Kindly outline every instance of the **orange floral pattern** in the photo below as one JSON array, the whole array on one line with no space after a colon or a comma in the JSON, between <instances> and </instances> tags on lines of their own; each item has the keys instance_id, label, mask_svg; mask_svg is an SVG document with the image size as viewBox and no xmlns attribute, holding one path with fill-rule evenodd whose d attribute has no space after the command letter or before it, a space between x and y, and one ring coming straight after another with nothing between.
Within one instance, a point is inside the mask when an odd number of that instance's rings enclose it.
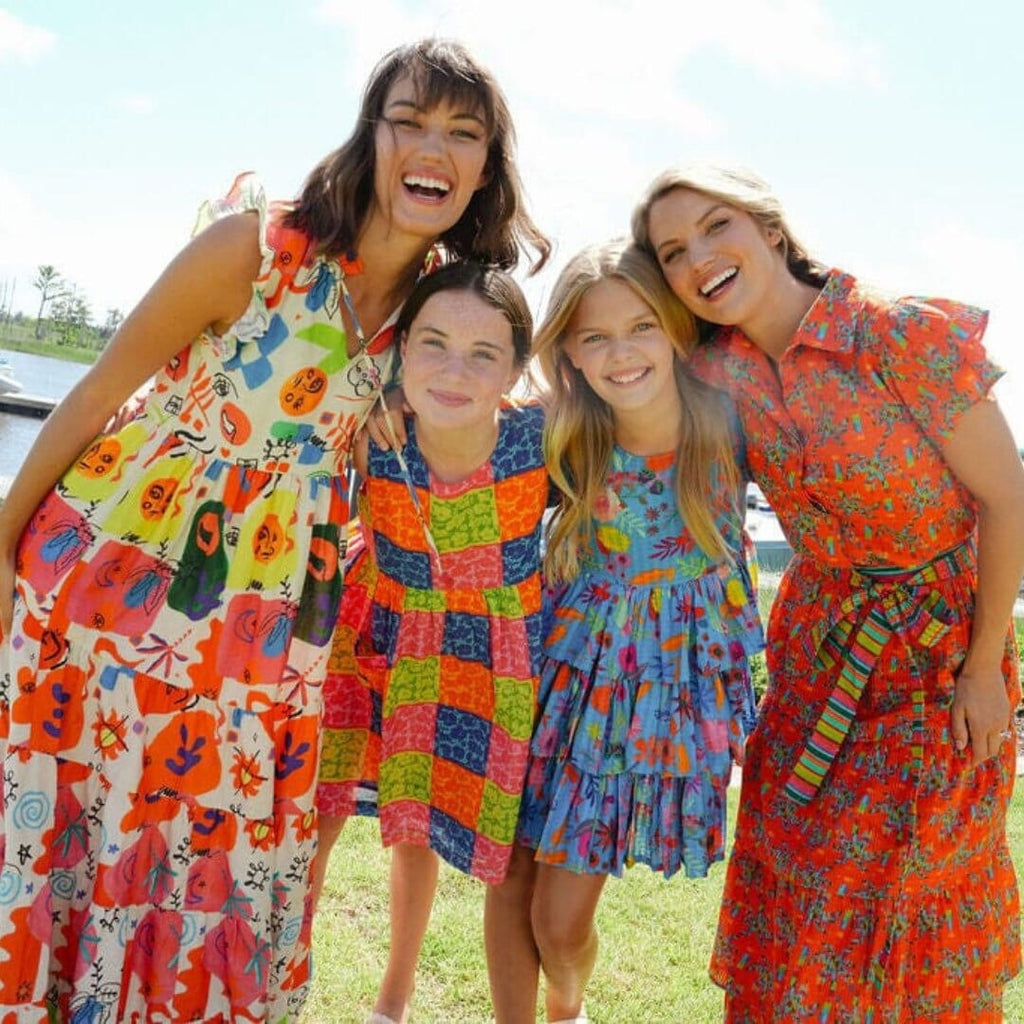
<instances>
[{"instance_id":1,"label":"orange floral pattern","mask_svg":"<svg viewBox=\"0 0 1024 1024\"><path fill-rule=\"evenodd\" d=\"M747 749L737 834L729 866L711 974L726 991L726 1019L734 1024L896 1024L1000 1021L1003 984L1020 969L1020 904L1005 836L1006 812L1014 781L1014 744L973 771L951 743L949 715L956 675L969 642L976 581L976 506L941 457L961 414L985 396L999 375L982 348L985 313L944 299L881 299L835 271L775 369L738 330L723 331L693 360L697 373L733 396L741 416L753 475L774 507L797 554L785 573L769 620L767 656L771 682ZM871 612L888 615L902 605L891 632L879 645L847 735L809 803L803 804L786 788L839 677L855 658L852 638ZM1012 703L1021 698L1015 650L1009 635L1002 669ZM942 572L912 572L932 562Z\"/></svg>"}]
</instances>

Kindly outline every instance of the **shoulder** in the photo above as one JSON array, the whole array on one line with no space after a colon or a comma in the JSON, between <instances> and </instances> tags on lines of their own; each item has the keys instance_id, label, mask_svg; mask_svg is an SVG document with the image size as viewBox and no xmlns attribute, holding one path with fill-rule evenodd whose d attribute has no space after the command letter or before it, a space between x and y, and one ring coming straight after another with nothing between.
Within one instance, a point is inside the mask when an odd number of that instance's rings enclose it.
<instances>
[{"instance_id":1,"label":"shoulder","mask_svg":"<svg viewBox=\"0 0 1024 1024\"><path fill-rule=\"evenodd\" d=\"M895 360L929 349L944 349L964 343L980 343L988 322L987 310L950 298L921 295L897 295L869 285L858 284L849 299L857 305L859 325L859 339L861 344Z\"/></svg>"},{"instance_id":2,"label":"shoulder","mask_svg":"<svg viewBox=\"0 0 1024 1024\"><path fill-rule=\"evenodd\" d=\"M540 403L531 401L523 404L506 403L502 407L502 417L504 422L508 424L511 429L531 433L539 433L543 430L545 418L544 409Z\"/></svg>"}]
</instances>

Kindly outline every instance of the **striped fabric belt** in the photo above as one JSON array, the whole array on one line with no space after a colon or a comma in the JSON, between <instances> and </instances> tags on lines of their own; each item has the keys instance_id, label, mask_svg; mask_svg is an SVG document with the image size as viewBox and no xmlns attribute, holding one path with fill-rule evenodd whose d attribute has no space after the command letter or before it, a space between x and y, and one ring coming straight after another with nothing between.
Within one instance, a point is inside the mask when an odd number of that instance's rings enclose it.
<instances>
[{"instance_id":1,"label":"striped fabric belt","mask_svg":"<svg viewBox=\"0 0 1024 1024\"><path fill-rule=\"evenodd\" d=\"M955 616L938 590L932 587L936 582L957 576L974 567L974 545L969 541L941 555L925 565L914 569L885 568L853 569L850 577L854 589L840 605L812 630L808 639L815 654L815 668L828 672L841 662L840 674L812 734L785 784L785 793L798 804L806 805L814 798L850 730L863 690L885 645L893 635L899 635L907 644L925 648L935 645L948 631ZM912 767L919 767L923 759L924 692L918 687L912 693L914 720L914 740L911 747Z\"/></svg>"}]
</instances>

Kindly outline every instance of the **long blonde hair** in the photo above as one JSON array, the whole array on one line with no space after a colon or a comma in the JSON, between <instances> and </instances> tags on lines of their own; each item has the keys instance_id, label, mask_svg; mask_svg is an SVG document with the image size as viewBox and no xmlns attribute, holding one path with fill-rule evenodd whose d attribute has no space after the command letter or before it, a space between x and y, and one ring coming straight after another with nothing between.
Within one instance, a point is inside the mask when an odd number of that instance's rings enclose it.
<instances>
[{"instance_id":1,"label":"long blonde hair","mask_svg":"<svg viewBox=\"0 0 1024 1024\"><path fill-rule=\"evenodd\" d=\"M581 373L571 363L564 349L567 327L586 291L603 280L618 279L630 287L651 307L676 350L674 370L682 408L682 424L676 455L676 498L681 517L701 548L713 559L728 559L732 556L715 523L710 501L713 485L736 491L738 483L729 422L722 396L690 374L684 364L696 343L695 319L669 289L656 262L638 246L622 239L584 249L567 264L556 281L545 317L534 338L534 352L550 392L544 443L548 472L561 493L560 504L548 528L545 570L551 580L566 580L577 576L583 542L593 539L592 511L610 466L615 437L612 410L592 390Z\"/></svg>"}]
</instances>

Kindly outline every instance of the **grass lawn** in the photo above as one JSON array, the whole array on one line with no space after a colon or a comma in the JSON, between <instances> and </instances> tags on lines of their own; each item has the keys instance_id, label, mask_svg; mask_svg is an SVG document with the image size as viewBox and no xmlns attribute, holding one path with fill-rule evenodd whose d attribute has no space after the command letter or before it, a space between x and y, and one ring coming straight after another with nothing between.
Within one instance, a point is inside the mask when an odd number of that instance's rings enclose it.
<instances>
[{"instance_id":1,"label":"grass lawn","mask_svg":"<svg viewBox=\"0 0 1024 1024\"><path fill-rule=\"evenodd\" d=\"M721 1020L721 998L705 975L723 879L723 865L716 865L707 881L692 881L677 877L668 883L645 868L634 868L620 880L610 879L598 911L602 948L587 1000L591 1020L597 1024L707 1024ZM370 1010L387 952L387 854L381 850L376 821L358 818L349 824L335 849L314 933L314 986L302 1024L362 1024ZM491 1019L482 946L482 887L451 869L442 869L439 891L421 961L413 1024L483 1024ZM1010 812L1009 835L1018 874L1024 879L1024 785L1018 785ZM1024 977L1010 985L1005 1000L1005 1020L1011 1024L1024 1023ZM738 789L730 790L730 813L734 818Z\"/></svg>"}]
</instances>

